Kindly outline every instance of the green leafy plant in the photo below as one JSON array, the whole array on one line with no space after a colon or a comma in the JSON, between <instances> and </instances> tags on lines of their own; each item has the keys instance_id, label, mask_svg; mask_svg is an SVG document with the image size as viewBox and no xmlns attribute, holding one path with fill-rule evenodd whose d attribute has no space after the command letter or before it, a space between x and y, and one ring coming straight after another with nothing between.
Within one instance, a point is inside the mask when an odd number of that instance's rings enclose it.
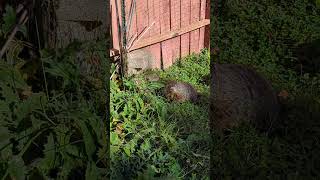
<instances>
[{"instance_id":1,"label":"green leafy plant","mask_svg":"<svg viewBox=\"0 0 320 180\"><path fill-rule=\"evenodd\" d=\"M208 168L207 164L209 160L208 140L208 135L209 131L206 126L208 118L207 103L205 100L199 105L188 103L174 103L167 101L162 92L165 82L170 79L179 80L190 82L201 92L208 95L208 84L202 83L202 77L209 74L209 54L207 50L199 55L192 55L175 64L174 66L163 72L157 71L151 73L159 74L160 78L159 82L150 82L145 79L149 72L136 77L124 79L122 84L114 80L110 83L111 93L110 111L111 113L110 122L111 134L110 139L111 173L112 171L111 179L188 179L193 177L195 179L205 179L208 175Z\"/></svg>"},{"instance_id":2,"label":"green leafy plant","mask_svg":"<svg viewBox=\"0 0 320 180\"><path fill-rule=\"evenodd\" d=\"M1 166L0 170L2 178L21 179L30 178L43 179L54 178L63 179L79 177L85 177L88 179L102 179L108 175L108 142L109 144L106 122L106 100L101 99L101 95L107 97L104 90L107 78L102 78L103 71L90 74L92 78L98 79L102 83L99 87L94 87L85 83L76 61L71 61L74 54L81 50L85 55L90 52L90 56L84 56L84 60L89 60L93 54L102 61L107 61L104 51L105 42L89 42L80 45L80 49L67 49L60 55L48 53L43 53L42 57L45 62L44 67L46 74L46 81L42 81L43 85L40 89L34 84L28 84L23 77L20 70L15 67L4 62L1 63L0 68L1 79L0 90L1 97L0 101L1 119L0 117L1 136L0 147L1 151L0 162ZM107 68L106 63L101 63L100 66ZM38 72L41 77L43 72L39 69ZM56 83L61 83L63 86L56 86ZM48 92L45 87L49 86Z\"/></svg>"}]
</instances>

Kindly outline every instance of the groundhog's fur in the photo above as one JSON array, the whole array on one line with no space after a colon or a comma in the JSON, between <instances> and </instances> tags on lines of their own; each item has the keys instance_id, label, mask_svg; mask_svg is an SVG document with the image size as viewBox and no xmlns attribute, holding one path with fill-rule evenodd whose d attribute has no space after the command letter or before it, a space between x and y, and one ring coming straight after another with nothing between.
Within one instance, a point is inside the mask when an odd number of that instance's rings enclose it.
<instances>
[{"instance_id":1,"label":"groundhog's fur","mask_svg":"<svg viewBox=\"0 0 320 180\"><path fill-rule=\"evenodd\" d=\"M249 122L259 129L265 130L269 130L273 122L276 118L278 114L279 108L276 94L273 90L271 84L259 74L252 69L242 65L228 64L213 64L211 83L211 105L210 109L212 114L212 123L213 127L219 130L223 130L234 127L245 121Z\"/></svg>"},{"instance_id":2,"label":"groundhog's fur","mask_svg":"<svg viewBox=\"0 0 320 180\"><path fill-rule=\"evenodd\" d=\"M189 101L194 102L196 102L198 99L198 95L197 91L193 88L193 86L189 84L184 82L170 81L166 83L166 85L164 91L166 98L172 101L181 102Z\"/></svg>"}]
</instances>

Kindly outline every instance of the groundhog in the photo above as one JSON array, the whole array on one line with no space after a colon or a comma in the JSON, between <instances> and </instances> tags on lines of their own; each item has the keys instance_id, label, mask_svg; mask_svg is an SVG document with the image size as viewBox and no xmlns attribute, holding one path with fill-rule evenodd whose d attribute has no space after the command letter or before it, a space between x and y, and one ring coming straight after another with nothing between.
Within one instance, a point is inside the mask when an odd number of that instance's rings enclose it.
<instances>
[{"instance_id":1,"label":"groundhog","mask_svg":"<svg viewBox=\"0 0 320 180\"><path fill-rule=\"evenodd\" d=\"M210 107L212 120L211 121L213 127L220 132L227 129L234 127L245 121L252 123L257 129L264 130L270 130L271 127L279 112L279 107L276 94L273 90L270 83L253 69L243 65L229 64L213 64L212 66Z\"/></svg>"},{"instance_id":2,"label":"groundhog","mask_svg":"<svg viewBox=\"0 0 320 180\"><path fill-rule=\"evenodd\" d=\"M197 102L198 98L198 94L196 90L193 87L193 86L185 82L169 81L168 81L165 86L164 91L166 98L172 101L179 102L187 102L185 101Z\"/></svg>"}]
</instances>

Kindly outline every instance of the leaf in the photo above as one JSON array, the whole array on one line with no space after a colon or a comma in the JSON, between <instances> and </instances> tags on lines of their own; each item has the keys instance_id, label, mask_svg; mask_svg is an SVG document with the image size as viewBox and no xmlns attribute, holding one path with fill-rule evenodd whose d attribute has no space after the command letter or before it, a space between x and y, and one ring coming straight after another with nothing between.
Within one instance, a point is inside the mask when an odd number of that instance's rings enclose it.
<instances>
[{"instance_id":1,"label":"leaf","mask_svg":"<svg viewBox=\"0 0 320 180\"><path fill-rule=\"evenodd\" d=\"M5 9L5 14L4 12L3 18L4 24L2 26L3 33L6 35L10 32L13 26L15 25L16 21L16 16L15 11L12 6L7 5Z\"/></svg>"},{"instance_id":2,"label":"leaf","mask_svg":"<svg viewBox=\"0 0 320 180\"><path fill-rule=\"evenodd\" d=\"M121 142L118 136L115 132L111 132L110 135L110 144L113 145L119 145Z\"/></svg>"},{"instance_id":3,"label":"leaf","mask_svg":"<svg viewBox=\"0 0 320 180\"><path fill-rule=\"evenodd\" d=\"M18 156L15 156L9 161L8 166L9 175L10 175L12 179L19 180L24 180L25 178L25 168L26 170L22 157Z\"/></svg>"},{"instance_id":4,"label":"leaf","mask_svg":"<svg viewBox=\"0 0 320 180\"><path fill-rule=\"evenodd\" d=\"M127 156L131 157L131 148L130 144L126 144L124 148L124 152L125 152Z\"/></svg>"},{"instance_id":5,"label":"leaf","mask_svg":"<svg viewBox=\"0 0 320 180\"><path fill-rule=\"evenodd\" d=\"M17 121L19 122L24 118L30 113L34 111L39 109L45 105L47 101L45 97L44 93L33 93L29 98L22 102L23 103L18 104L17 111L19 114Z\"/></svg>"},{"instance_id":6,"label":"leaf","mask_svg":"<svg viewBox=\"0 0 320 180\"><path fill-rule=\"evenodd\" d=\"M141 149L145 151L146 151L150 150L151 146L150 142L148 141L150 140L145 140L143 144L141 145Z\"/></svg>"},{"instance_id":7,"label":"leaf","mask_svg":"<svg viewBox=\"0 0 320 180\"><path fill-rule=\"evenodd\" d=\"M50 169L54 167L55 157L55 145L54 138L52 133L50 133L47 139L48 139L46 144L44 146L44 151L43 149L44 154L44 158L40 161L40 166L39 166L44 172L48 173Z\"/></svg>"},{"instance_id":8,"label":"leaf","mask_svg":"<svg viewBox=\"0 0 320 180\"><path fill-rule=\"evenodd\" d=\"M9 132L8 128L1 125L0 126L0 149L1 149L10 142L9 140L12 136L13 135Z\"/></svg>"},{"instance_id":9,"label":"leaf","mask_svg":"<svg viewBox=\"0 0 320 180\"><path fill-rule=\"evenodd\" d=\"M86 173L86 180L97 180L99 176L99 174L100 174L98 169L94 162L90 161L87 166Z\"/></svg>"},{"instance_id":10,"label":"leaf","mask_svg":"<svg viewBox=\"0 0 320 180\"><path fill-rule=\"evenodd\" d=\"M92 136L89 131L87 126L84 120L86 120L79 117L77 118L80 118L76 120L77 124L80 126L83 137L84 142L87 155L90 160L96 149L96 148L93 137Z\"/></svg>"},{"instance_id":11,"label":"leaf","mask_svg":"<svg viewBox=\"0 0 320 180\"><path fill-rule=\"evenodd\" d=\"M136 179L141 180L143 180L154 179L155 173L156 175L156 171L154 167L155 166L149 165L148 165L147 169L143 172L141 173L140 171L138 178Z\"/></svg>"},{"instance_id":12,"label":"leaf","mask_svg":"<svg viewBox=\"0 0 320 180\"><path fill-rule=\"evenodd\" d=\"M6 116L10 115L8 114L10 110L8 103L3 101L0 101L0 113L2 113L0 116L1 119L5 118L2 116ZM1 90L0 93L2 93Z\"/></svg>"},{"instance_id":13,"label":"leaf","mask_svg":"<svg viewBox=\"0 0 320 180\"><path fill-rule=\"evenodd\" d=\"M8 84L11 86L15 85L13 86L16 88L23 88L27 87L27 83L24 80L21 73L16 69L10 65L0 61L0 82L4 85Z\"/></svg>"},{"instance_id":14,"label":"leaf","mask_svg":"<svg viewBox=\"0 0 320 180\"><path fill-rule=\"evenodd\" d=\"M79 166L79 165L78 161L77 161L69 156L65 156L67 155L63 156L63 163L61 168L61 172L59 174L60 178L57 179L64 179L69 175L73 168L75 168Z\"/></svg>"}]
</instances>

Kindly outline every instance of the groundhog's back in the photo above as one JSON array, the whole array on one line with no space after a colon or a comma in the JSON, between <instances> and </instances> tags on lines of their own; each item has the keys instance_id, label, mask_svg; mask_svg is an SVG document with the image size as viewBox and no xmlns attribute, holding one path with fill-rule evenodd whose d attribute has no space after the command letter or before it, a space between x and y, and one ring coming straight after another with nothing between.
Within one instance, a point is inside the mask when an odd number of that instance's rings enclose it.
<instances>
[{"instance_id":1,"label":"groundhog's back","mask_svg":"<svg viewBox=\"0 0 320 180\"><path fill-rule=\"evenodd\" d=\"M279 107L278 106L277 98L270 83L258 73L252 69L242 65L228 64L214 64L211 81L212 85L211 92L211 107L213 119L213 125L215 128L222 129L233 127L244 121L252 122L255 127L262 129L268 129L277 116Z\"/></svg>"}]
</instances>

